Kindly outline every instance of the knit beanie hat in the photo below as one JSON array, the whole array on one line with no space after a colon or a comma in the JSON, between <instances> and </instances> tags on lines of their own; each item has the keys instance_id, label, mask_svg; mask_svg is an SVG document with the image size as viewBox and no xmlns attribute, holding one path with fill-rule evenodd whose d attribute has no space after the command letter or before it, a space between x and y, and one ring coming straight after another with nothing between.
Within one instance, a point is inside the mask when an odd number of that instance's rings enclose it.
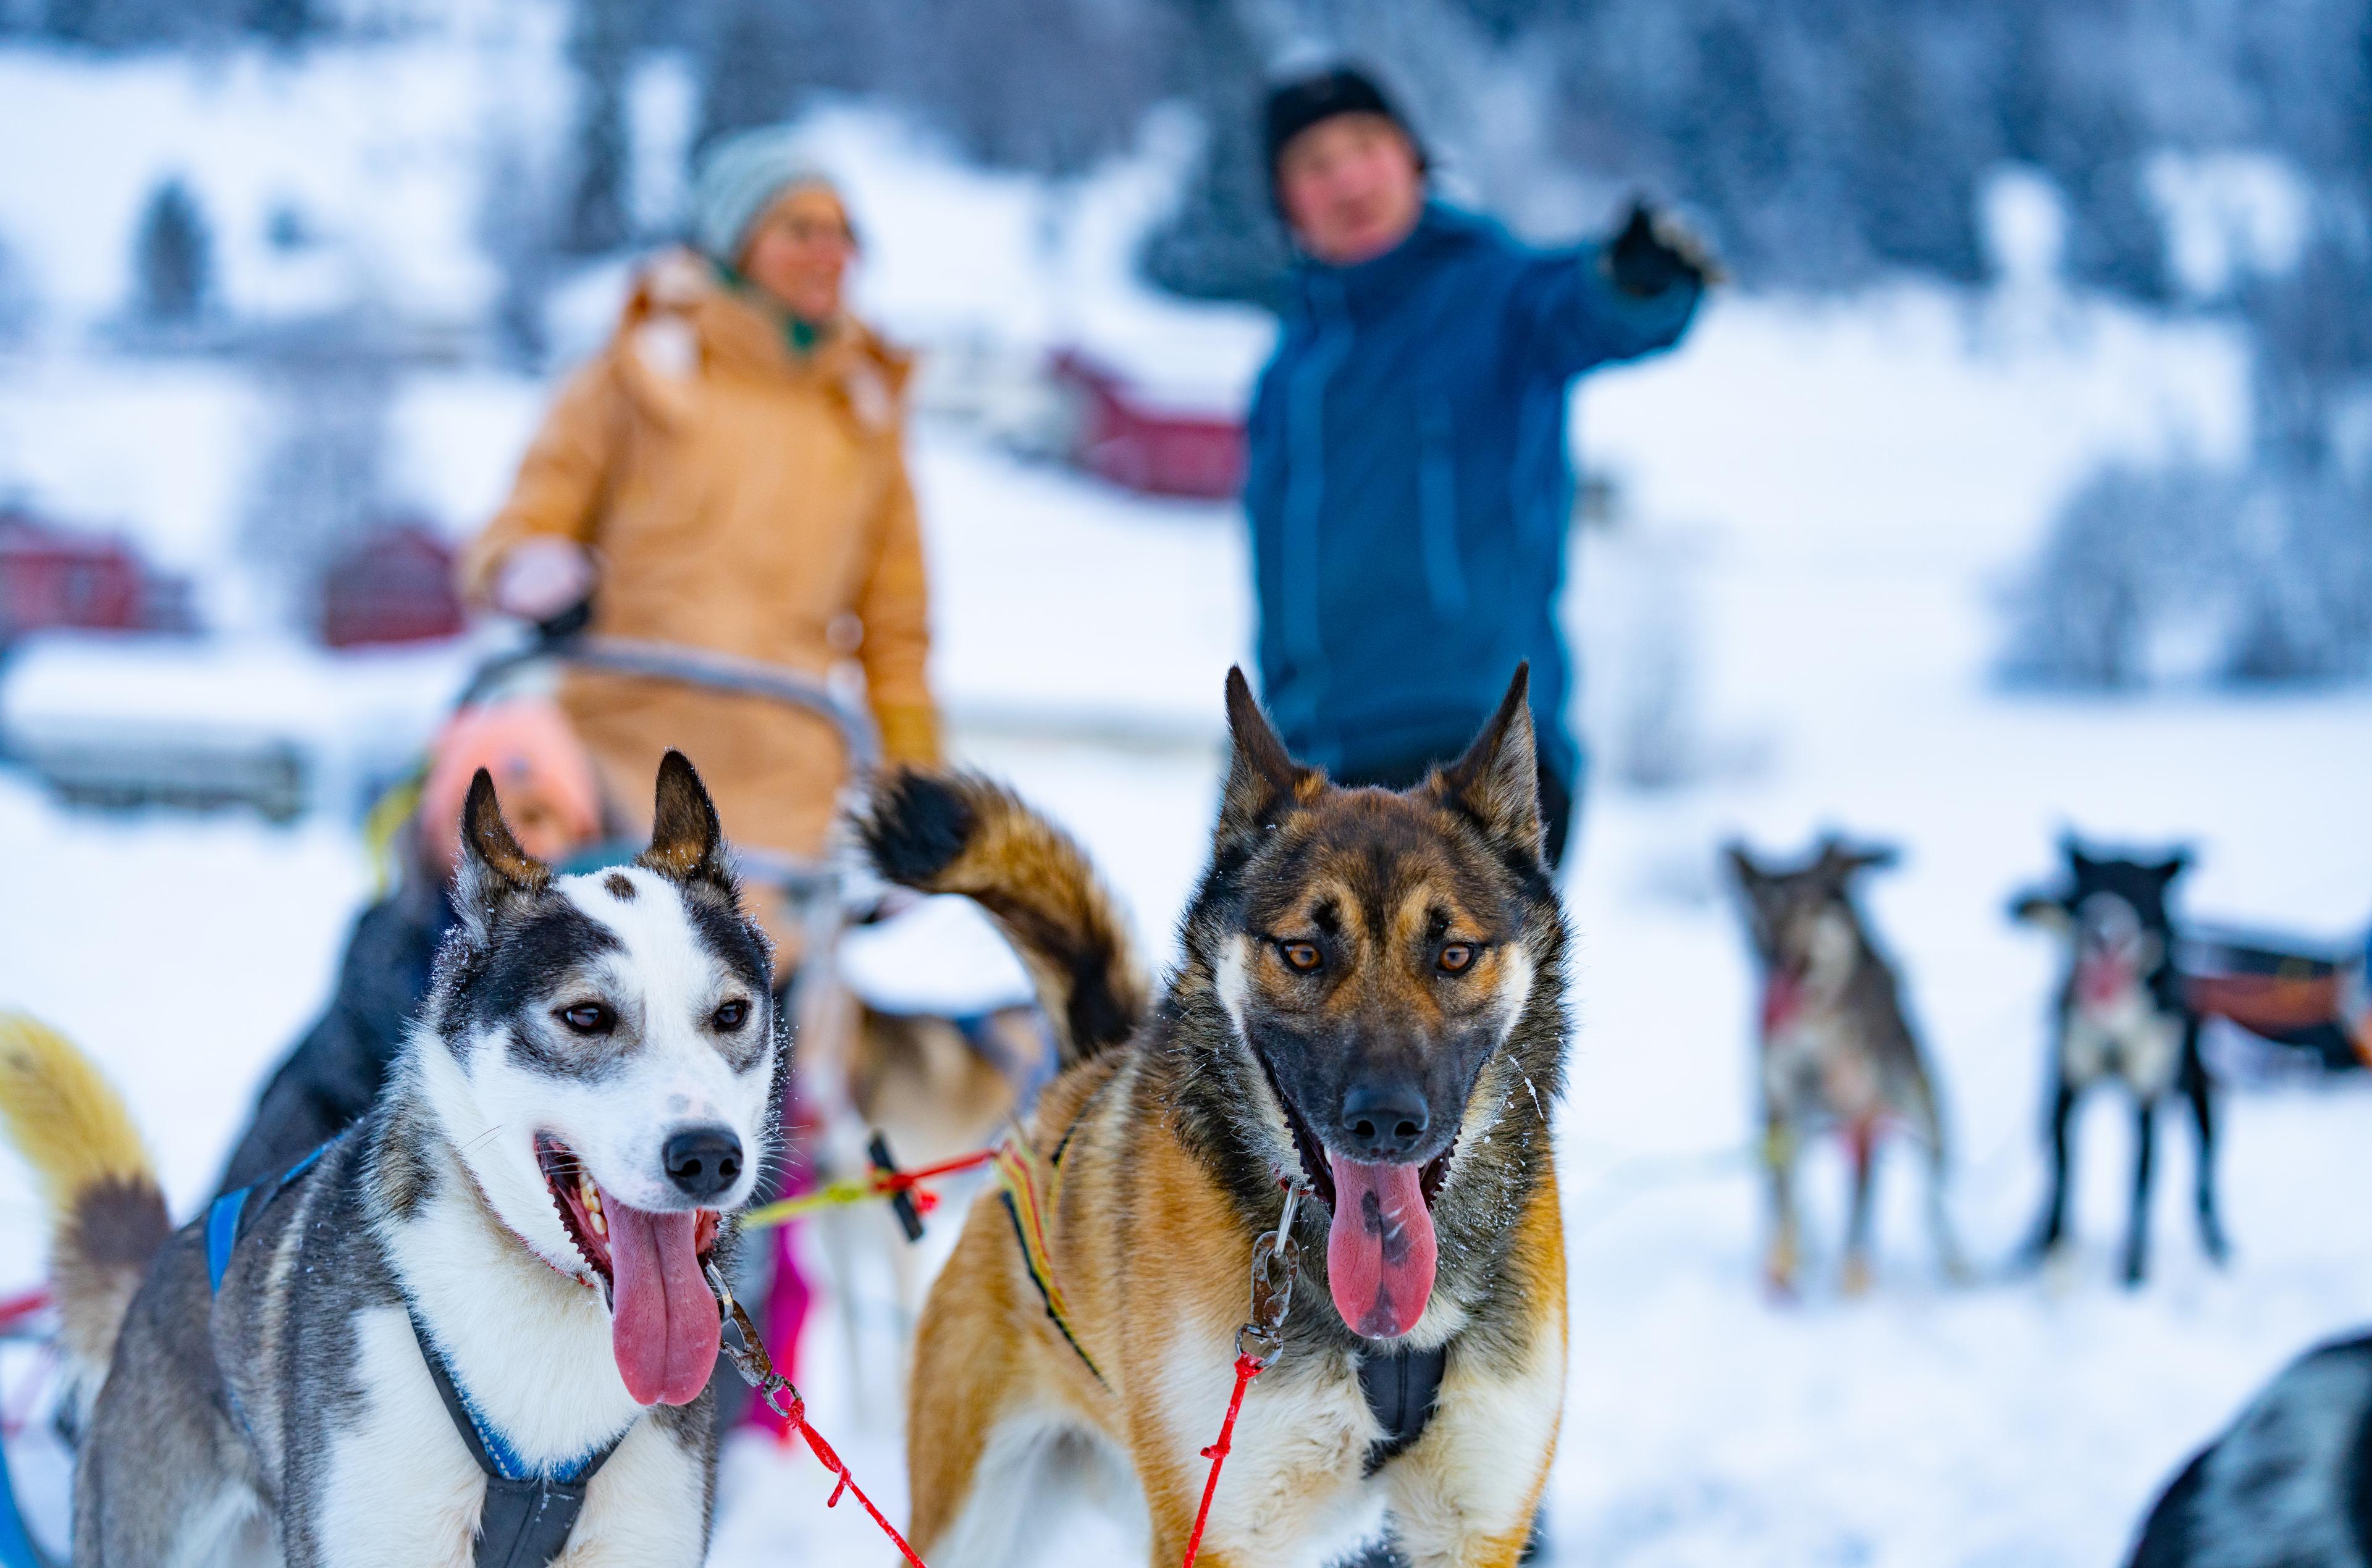
<instances>
[{"instance_id":1,"label":"knit beanie hat","mask_svg":"<svg viewBox=\"0 0 2372 1568\"><path fill-rule=\"evenodd\" d=\"M691 196L691 237L705 255L727 267L738 267L751 228L783 193L796 187L813 186L838 193L833 181L797 150L796 132L789 126L770 126L738 133L716 142L702 158Z\"/></svg>"},{"instance_id":2,"label":"knit beanie hat","mask_svg":"<svg viewBox=\"0 0 2372 1568\"><path fill-rule=\"evenodd\" d=\"M1279 162L1285 146L1296 136L1323 121L1345 114L1369 114L1383 117L1400 129L1415 150L1420 169L1426 166L1427 158L1421 139L1375 80L1356 68L1343 65L1276 84L1268 94L1263 115L1263 137L1266 168L1273 188Z\"/></svg>"}]
</instances>

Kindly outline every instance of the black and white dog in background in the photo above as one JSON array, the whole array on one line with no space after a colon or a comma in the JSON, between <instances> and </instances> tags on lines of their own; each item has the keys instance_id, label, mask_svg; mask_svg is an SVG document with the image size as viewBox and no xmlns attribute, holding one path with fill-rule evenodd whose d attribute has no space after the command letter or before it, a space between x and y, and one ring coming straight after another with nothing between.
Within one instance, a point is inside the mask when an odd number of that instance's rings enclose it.
<instances>
[{"instance_id":1,"label":"black and white dog in background","mask_svg":"<svg viewBox=\"0 0 2372 1568\"><path fill-rule=\"evenodd\" d=\"M420 1564L699 1564L706 1551L716 1458L708 1382L719 1351L719 1308L704 1273L772 1154L781 1065L765 937L741 912L712 803L689 763L671 752L660 768L653 842L632 866L561 877L520 850L482 772L468 798L456 901L462 922L439 955L434 988L387 1088L367 1117L290 1176L230 1197L176 1233L121 1104L89 1064L48 1030L0 1019L0 1112L56 1203L52 1278L87 1408L76 1473L73 1560L81 1568L233 1562Z\"/></svg>"},{"instance_id":2,"label":"black and white dog in background","mask_svg":"<svg viewBox=\"0 0 2372 1568\"><path fill-rule=\"evenodd\" d=\"M2093 857L2072 837L2063 842L2067 880L2057 889L2023 895L2012 907L2017 918L2055 931L2066 945L2067 962L2054 1013L2055 1042L2049 1131L2052 1167L2049 1197L2030 1250L2045 1260L2065 1245L2073 1115L2080 1096L2098 1083L2121 1082L2132 1097L2136 1119L2135 1164L2122 1272L2126 1284L2138 1284L2145 1274L2157 1114L2161 1104L2178 1094L2190 1105L2197 1132L2195 1205L2203 1249L2219 1265L2228 1254L2216 1207L2213 1180L2215 1117L2211 1085L2200 1052L2200 1017L2186 1003L2174 962L2176 936L2168 905L2168 889L2189 864L2182 851L2156 861Z\"/></svg>"}]
</instances>

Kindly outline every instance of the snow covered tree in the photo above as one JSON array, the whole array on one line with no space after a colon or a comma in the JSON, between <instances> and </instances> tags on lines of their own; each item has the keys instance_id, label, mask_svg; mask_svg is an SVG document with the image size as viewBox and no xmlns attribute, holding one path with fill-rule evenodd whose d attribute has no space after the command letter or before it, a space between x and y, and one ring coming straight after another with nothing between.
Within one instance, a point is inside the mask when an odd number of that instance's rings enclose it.
<instances>
[{"instance_id":1,"label":"snow covered tree","mask_svg":"<svg viewBox=\"0 0 2372 1568\"><path fill-rule=\"evenodd\" d=\"M212 291L212 236L193 194L179 179L172 179L157 187L146 204L135 238L136 316L151 325L180 326L194 322L205 311Z\"/></svg>"},{"instance_id":2,"label":"snow covered tree","mask_svg":"<svg viewBox=\"0 0 2372 1568\"><path fill-rule=\"evenodd\" d=\"M1139 261L1149 279L1165 289L1192 297L1277 303L1291 255L1285 234L1272 205L1258 121L1268 74L1235 0L1176 0L1192 64L1189 93L1203 122L1206 139L1203 155L1174 215L1148 237Z\"/></svg>"},{"instance_id":3,"label":"snow covered tree","mask_svg":"<svg viewBox=\"0 0 2372 1568\"><path fill-rule=\"evenodd\" d=\"M577 105L573 178L562 238L566 250L578 254L595 254L616 249L632 236L627 188L632 148L625 100L627 79L633 64L638 0L575 0L567 52L576 75Z\"/></svg>"},{"instance_id":4,"label":"snow covered tree","mask_svg":"<svg viewBox=\"0 0 2372 1568\"><path fill-rule=\"evenodd\" d=\"M284 47L292 46L303 41L317 27L312 0L250 0L244 19L248 30Z\"/></svg>"},{"instance_id":5,"label":"snow covered tree","mask_svg":"<svg viewBox=\"0 0 2372 1568\"><path fill-rule=\"evenodd\" d=\"M1104 0L921 0L922 22L900 54L882 49L877 55L890 72L909 75L927 110L967 151L987 162L1061 176L1076 175L1127 144L1146 108L1163 95L1165 66L1176 41L1166 13L1153 5L1112 5ZM1062 68L1049 70L1045 50L1061 48ZM1042 40L1046 42L1016 48L1017 40Z\"/></svg>"},{"instance_id":6,"label":"snow covered tree","mask_svg":"<svg viewBox=\"0 0 2372 1568\"><path fill-rule=\"evenodd\" d=\"M259 461L250 475L238 540L239 551L266 590L273 613L288 625L310 624L318 609L314 598L326 563L368 532L390 509L387 459L396 376L393 359L363 319L339 319L293 328L264 346L254 361L269 422Z\"/></svg>"},{"instance_id":7,"label":"snow covered tree","mask_svg":"<svg viewBox=\"0 0 2372 1568\"><path fill-rule=\"evenodd\" d=\"M504 357L521 369L541 368L549 347L543 314L545 297L559 272L560 248L555 241L552 183L530 156L516 126L497 125L489 130L484 143L475 227L478 243L495 264L502 281L493 309L492 326L496 346Z\"/></svg>"}]
</instances>

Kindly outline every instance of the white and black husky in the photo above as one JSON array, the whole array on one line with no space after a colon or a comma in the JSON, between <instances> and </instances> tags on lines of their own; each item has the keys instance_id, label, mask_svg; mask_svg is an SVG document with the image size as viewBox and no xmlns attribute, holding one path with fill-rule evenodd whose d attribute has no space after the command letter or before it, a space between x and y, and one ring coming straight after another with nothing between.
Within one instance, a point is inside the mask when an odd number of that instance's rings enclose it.
<instances>
[{"instance_id":1,"label":"white and black husky","mask_svg":"<svg viewBox=\"0 0 2372 1568\"><path fill-rule=\"evenodd\" d=\"M2048 1124L2051 1167L2049 1197L2028 1252L2046 1260L2066 1245L2074 1113L2079 1098L2095 1084L2121 1082L2130 1094L2135 1116L2135 1164L2122 1276L2128 1285L2139 1285L2146 1269L2157 1111L2178 1093L2189 1104L2197 1136L2194 1204L2203 1251L2219 1266L2228 1256L2214 1188L2215 1123L2213 1088L2200 1051L2201 1018L2186 999L2175 961L2176 934L2169 908L2168 889L2189 864L2183 852L2155 862L2094 856L2071 837L2063 843L2068 876L2061 888L2022 895L2012 907L2016 917L2061 933L2068 951L2064 979L2054 1007L2054 1078Z\"/></svg>"},{"instance_id":2,"label":"white and black husky","mask_svg":"<svg viewBox=\"0 0 2372 1568\"><path fill-rule=\"evenodd\" d=\"M52 1277L87 1405L76 1483L74 1560L79 1568L285 1562L290 1564L698 1564L710 1529L715 1442L707 1388L719 1349L719 1308L703 1272L772 1152L780 1064L765 938L741 912L711 801L689 763L672 752L660 768L652 844L630 867L562 877L521 852L482 772L466 806L456 929L393 1078L368 1117L291 1175L227 1197L176 1233L119 1104L85 1061L37 1027L0 1028L0 1109L57 1203Z\"/></svg>"}]
</instances>

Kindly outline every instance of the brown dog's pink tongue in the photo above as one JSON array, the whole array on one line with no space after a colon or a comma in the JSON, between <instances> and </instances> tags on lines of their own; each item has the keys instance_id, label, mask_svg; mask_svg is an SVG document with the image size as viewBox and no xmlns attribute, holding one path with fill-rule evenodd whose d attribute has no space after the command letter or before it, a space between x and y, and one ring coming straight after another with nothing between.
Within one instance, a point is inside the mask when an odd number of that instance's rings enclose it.
<instances>
[{"instance_id":1,"label":"brown dog's pink tongue","mask_svg":"<svg viewBox=\"0 0 2372 1568\"><path fill-rule=\"evenodd\" d=\"M717 1301L706 1283L696 1251L697 1212L655 1214L634 1209L604 1196L612 1279L613 1353L628 1393L640 1404L684 1405L697 1397L708 1381L720 1349L720 1320Z\"/></svg>"},{"instance_id":2,"label":"brown dog's pink tongue","mask_svg":"<svg viewBox=\"0 0 2372 1568\"><path fill-rule=\"evenodd\" d=\"M1344 1322L1365 1338L1384 1339L1406 1334L1422 1316L1434 1283L1436 1262L1436 1235L1420 1188L1421 1167L1414 1164L1364 1164L1329 1154L1336 1194L1328 1248L1328 1270L1333 1300Z\"/></svg>"}]
</instances>

